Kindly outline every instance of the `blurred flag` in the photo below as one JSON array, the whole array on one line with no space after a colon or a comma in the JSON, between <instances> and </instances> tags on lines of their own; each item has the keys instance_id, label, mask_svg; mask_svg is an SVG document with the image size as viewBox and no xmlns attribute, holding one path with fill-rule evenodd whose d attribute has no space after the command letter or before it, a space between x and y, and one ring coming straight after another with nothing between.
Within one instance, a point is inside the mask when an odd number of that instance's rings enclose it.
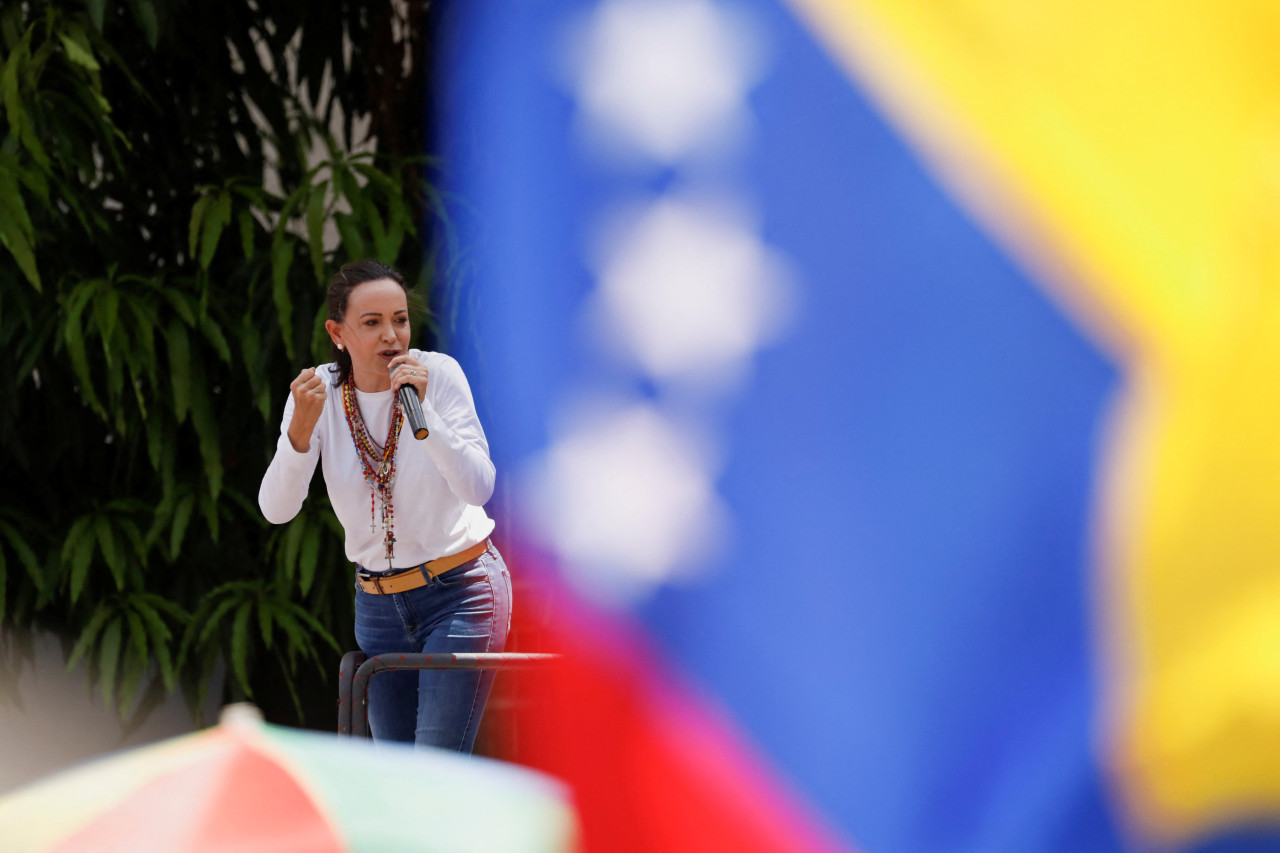
<instances>
[{"instance_id":1,"label":"blurred flag","mask_svg":"<svg viewBox=\"0 0 1280 853\"><path fill-rule=\"evenodd\" d=\"M501 470L511 562L556 592L546 621L573 664L547 680L553 707L527 757L576 786L589 850L1138 851L1280 850L1280 444L1272 429L1280 413L1280 51L1280 6L1255 2L900 3L893 0L549 0L535 5L473 0L441 13L441 123L468 273L455 294L459 341Z\"/></svg>"}]
</instances>

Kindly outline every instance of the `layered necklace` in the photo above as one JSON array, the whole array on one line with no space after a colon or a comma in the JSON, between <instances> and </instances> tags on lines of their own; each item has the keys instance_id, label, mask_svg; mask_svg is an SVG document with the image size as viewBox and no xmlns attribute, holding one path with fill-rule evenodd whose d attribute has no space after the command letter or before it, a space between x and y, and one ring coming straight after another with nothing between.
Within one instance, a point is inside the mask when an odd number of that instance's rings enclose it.
<instances>
[{"instance_id":1,"label":"layered necklace","mask_svg":"<svg viewBox=\"0 0 1280 853\"><path fill-rule=\"evenodd\" d=\"M392 488L396 474L396 452L403 419L399 399L393 394L390 428L382 446L374 442L367 429L360 411L353 378L349 376L342 386L342 397L344 412L357 455L360 460L364 477L371 490L370 508L371 516L371 532L377 531L375 501L380 499L385 555L391 570L394 556L394 508L392 500Z\"/></svg>"}]
</instances>

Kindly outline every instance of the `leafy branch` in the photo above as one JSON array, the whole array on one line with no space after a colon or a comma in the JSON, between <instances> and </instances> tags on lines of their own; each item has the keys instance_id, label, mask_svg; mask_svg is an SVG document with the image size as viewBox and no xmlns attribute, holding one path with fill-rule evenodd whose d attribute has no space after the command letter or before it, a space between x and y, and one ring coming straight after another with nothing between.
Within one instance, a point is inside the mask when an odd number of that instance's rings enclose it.
<instances>
[{"instance_id":1,"label":"leafy branch","mask_svg":"<svg viewBox=\"0 0 1280 853\"><path fill-rule=\"evenodd\" d=\"M329 269L351 258L373 257L396 265L426 290L456 257L423 151L424 15L415 4L339 2L318 16L303 4L201 4L183 0L36 0L0 5L0 348L8 356L0 370L0 459L15 484L0 500L0 638L17 628L55 630L69 639L68 666L84 666L122 718L146 713L143 691L182 689L197 709L214 673L227 671L226 694L250 697L291 721L320 716L307 696L326 694L338 652L351 642L351 588L340 528L320 488L292 524L274 528L261 518L254 496L276 443L287 385L301 366L327 360L322 287Z\"/></svg>"}]
</instances>

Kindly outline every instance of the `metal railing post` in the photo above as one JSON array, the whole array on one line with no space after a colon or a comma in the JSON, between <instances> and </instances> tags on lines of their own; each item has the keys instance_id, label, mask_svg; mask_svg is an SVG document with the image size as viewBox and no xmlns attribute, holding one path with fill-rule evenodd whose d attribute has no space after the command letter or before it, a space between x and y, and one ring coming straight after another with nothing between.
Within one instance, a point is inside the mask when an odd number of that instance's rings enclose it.
<instances>
[{"instance_id":1,"label":"metal railing post","mask_svg":"<svg viewBox=\"0 0 1280 853\"><path fill-rule=\"evenodd\" d=\"M340 669L339 694L339 736L368 737L367 713L369 680L380 672L410 669L511 669L535 666L557 659L558 655L543 653L437 653L383 654L366 659L363 653L355 651L344 656Z\"/></svg>"},{"instance_id":2,"label":"metal railing post","mask_svg":"<svg viewBox=\"0 0 1280 853\"><path fill-rule=\"evenodd\" d=\"M352 694L353 680L357 670L368 659L362 651L351 651L344 655L340 663L339 680L338 719L338 735L350 735L352 719Z\"/></svg>"}]
</instances>

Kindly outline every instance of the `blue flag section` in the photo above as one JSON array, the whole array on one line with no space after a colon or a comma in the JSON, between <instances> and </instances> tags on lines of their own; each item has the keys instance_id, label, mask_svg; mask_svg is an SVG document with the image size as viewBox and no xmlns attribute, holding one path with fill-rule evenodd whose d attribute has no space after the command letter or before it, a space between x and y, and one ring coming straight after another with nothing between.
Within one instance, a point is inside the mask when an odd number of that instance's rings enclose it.
<instances>
[{"instance_id":1,"label":"blue flag section","mask_svg":"<svg viewBox=\"0 0 1280 853\"><path fill-rule=\"evenodd\" d=\"M467 261L445 298L456 312L448 346L468 370L500 473L499 524L557 572L585 608L641 629L656 659L734 726L750 752L850 847L877 853L936 851L1119 851L1152 849L1128 828L1112 796L1098 732L1102 670L1090 525L1108 413L1124 375L934 179L915 152L788 7L772 0L548 0L536 4L467 0L440 13L440 123L452 218ZM1182 850L1280 850L1277 839L1261 835L1209 841Z\"/></svg>"}]
</instances>

